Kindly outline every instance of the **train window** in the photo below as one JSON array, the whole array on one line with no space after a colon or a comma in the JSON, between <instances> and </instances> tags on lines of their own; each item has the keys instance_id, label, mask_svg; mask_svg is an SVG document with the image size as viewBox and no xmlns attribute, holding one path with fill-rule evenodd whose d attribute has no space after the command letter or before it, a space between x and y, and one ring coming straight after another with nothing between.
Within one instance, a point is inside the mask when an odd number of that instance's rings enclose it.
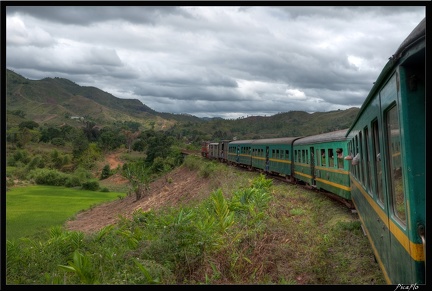
<instances>
[{"instance_id":1,"label":"train window","mask_svg":"<svg viewBox=\"0 0 432 291\"><path fill-rule=\"evenodd\" d=\"M337 157L337 164L339 169L343 169L344 167L344 158L343 154L344 156L343 150L342 148L338 148L336 149Z\"/></svg>"},{"instance_id":2,"label":"train window","mask_svg":"<svg viewBox=\"0 0 432 291\"><path fill-rule=\"evenodd\" d=\"M321 156L320 154L321 158L321 164L322 166L326 166L326 160L325 149L321 149Z\"/></svg>"},{"instance_id":3,"label":"train window","mask_svg":"<svg viewBox=\"0 0 432 291\"><path fill-rule=\"evenodd\" d=\"M380 145L379 132L378 123L377 119L372 122L373 146L373 156L372 156L374 163L375 185L375 192L378 196L378 200L384 203L384 201L382 191L382 187L383 183L382 178L382 168L381 164Z\"/></svg>"},{"instance_id":4,"label":"train window","mask_svg":"<svg viewBox=\"0 0 432 291\"><path fill-rule=\"evenodd\" d=\"M285 150L285 159L289 160L289 150Z\"/></svg>"},{"instance_id":5,"label":"train window","mask_svg":"<svg viewBox=\"0 0 432 291\"><path fill-rule=\"evenodd\" d=\"M370 163L369 144L369 136L368 129L366 126L364 129L364 138L365 144L364 149L364 153L365 169L364 167L365 175L365 184L367 189L370 189L371 185L371 170Z\"/></svg>"},{"instance_id":6,"label":"train window","mask_svg":"<svg viewBox=\"0 0 432 291\"><path fill-rule=\"evenodd\" d=\"M348 148L349 154L352 158L353 154L353 141L351 140L348 144ZM353 175L354 175L353 168L355 167L349 167L350 171L352 174Z\"/></svg>"},{"instance_id":7,"label":"train window","mask_svg":"<svg viewBox=\"0 0 432 291\"><path fill-rule=\"evenodd\" d=\"M308 164L310 164L309 155L309 150L305 150L305 162Z\"/></svg>"},{"instance_id":8,"label":"train window","mask_svg":"<svg viewBox=\"0 0 432 291\"><path fill-rule=\"evenodd\" d=\"M358 165L360 181L362 182L363 186L365 185L364 166L364 161L365 161L363 153L363 135L361 131L359 133L359 145L358 152L360 153L360 157L362 157L359 162Z\"/></svg>"},{"instance_id":9,"label":"train window","mask_svg":"<svg viewBox=\"0 0 432 291\"><path fill-rule=\"evenodd\" d=\"M276 150L276 157L279 158L280 158L280 154L279 150Z\"/></svg>"},{"instance_id":10,"label":"train window","mask_svg":"<svg viewBox=\"0 0 432 291\"><path fill-rule=\"evenodd\" d=\"M397 107L393 106L387 113L387 145L389 154L390 178L391 183L392 203L393 210L396 216L402 221L406 224L406 211L405 206L404 187L403 183L402 174L400 146L400 131L398 117Z\"/></svg>"},{"instance_id":11,"label":"train window","mask_svg":"<svg viewBox=\"0 0 432 291\"><path fill-rule=\"evenodd\" d=\"M328 156L327 154L329 162L329 167L334 167L334 160L333 149L328 149Z\"/></svg>"},{"instance_id":12,"label":"train window","mask_svg":"<svg viewBox=\"0 0 432 291\"><path fill-rule=\"evenodd\" d=\"M354 141L354 155L353 160L354 158L358 153L358 136L355 136ZM358 168L358 166L353 167L354 169L354 173L356 178L359 179L360 179Z\"/></svg>"},{"instance_id":13,"label":"train window","mask_svg":"<svg viewBox=\"0 0 432 291\"><path fill-rule=\"evenodd\" d=\"M301 153L301 159L303 163L307 163L306 162L305 150L302 150Z\"/></svg>"}]
</instances>

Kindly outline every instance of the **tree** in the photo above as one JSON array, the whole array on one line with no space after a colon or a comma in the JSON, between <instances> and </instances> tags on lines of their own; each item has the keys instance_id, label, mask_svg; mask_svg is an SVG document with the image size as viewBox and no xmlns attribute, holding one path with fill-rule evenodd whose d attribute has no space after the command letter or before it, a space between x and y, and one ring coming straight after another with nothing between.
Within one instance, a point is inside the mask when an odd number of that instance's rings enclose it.
<instances>
[{"instance_id":1,"label":"tree","mask_svg":"<svg viewBox=\"0 0 432 291\"><path fill-rule=\"evenodd\" d=\"M39 124L37 122L33 121L24 121L20 123L19 126L20 129L26 128L31 129L38 128L39 126Z\"/></svg>"},{"instance_id":2,"label":"tree","mask_svg":"<svg viewBox=\"0 0 432 291\"><path fill-rule=\"evenodd\" d=\"M111 177L111 172L109 164L107 164L103 167L100 178L102 180L108 178L110 175Z\"/></svg>"},{"instance_id":3,"label":"tree","mask_svg":"<svg viewBox=\"0 0 432 291\"><path fill-rule=\"evenodd\" d=\"M41 132L41 136L40 141L48 143L46 142L48 142L55 138L58 138L62 136L61 132L58 128L54 127L44 127L39 131Z\"/></svg>"},{"instance_id":4,"label":"tree","mask_svg":"<svg viewBox=\"0 0 432 291\"><path fill-rule=\"evenodd\" d=\"M78 159L83 152L88 148L89 144L89 142L84 133L85 132L80 131L76 131L72 139L72 143L73 151L72 151L74 159Z\"/></svg>"},{"instance_id":5,"label":"tree","mask_svg":"<svg viewBox=\"0 0 432 291\"><path fill-rule=\"evenodd\" d=\"M31 141L36 142L38 142L39 141L40 133L38 130L33 130L26 128L28 127L24 127L20 129L19 130L17 136L17 146L21 148L22 148Z\"/></svg>"},{"instance_id":6,"label":"tree","mask_svg":"<svg viewBox=\"0 0 432 291\"><path fill-rule=\"evenodd\" d=\"M133 143L140 134L140 132L139 131L135 132L133 132L129 130L124 130L122 131L125 137L126 141L126 145L128 149L128 153L129 152L131 151L131 147Z\"/></svg>"},{"instance_id":7,"label":"tree","mask_svg":"<svg viewBox=\"0 0 432 291\"><path fill-rule=\"evenodd\" d=\"M124 135L117 128L105 127L101 129L100 134L98 141L99 147L103 150L113 150L120 147L121 145L126 143L126 140Z\"/></svg>"},{"instance_id":8,"label":"tree","mask_svg":"<svg viewBox=\"0 0 432 291\"><path fill-rule=\"evenodd\" d=\"M88 140L88 141L92 142L93 141L97 141L98 138L100 134L99 130L96 126L96 123L92 121L86 121L85 124L84 128L83 126L83 131Z\"/></svg>"},{"instance_id":9,"label":"tree","mask_svg":"<svg viewBox=\"0 0 432 291\"><path fill-rule=\"evenodd\" d=\"M147 165L151 166L152 165L155 158L160 157L164 158L168 156L171 150L171 146L173 143L173 139L163 133L153 131L154 135L147 138L146 142L147 144L147 156L145 160L147 164Z\"/></svg>"}]
</instances>

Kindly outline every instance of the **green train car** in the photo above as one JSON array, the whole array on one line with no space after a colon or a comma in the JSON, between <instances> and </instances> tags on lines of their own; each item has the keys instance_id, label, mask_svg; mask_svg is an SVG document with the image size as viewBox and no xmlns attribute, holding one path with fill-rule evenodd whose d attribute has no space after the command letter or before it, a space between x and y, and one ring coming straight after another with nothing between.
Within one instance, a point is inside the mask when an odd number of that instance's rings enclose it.
<instances>
[{"instance_id":1,"label":"green train car","mask_svg":"<svg viewBox=\"0 0 432 291\"><path fill-rule=\"evenodd\" d=\"M307 184L318 189L323 189L339 196L347 200L351 200L349 169L349 161L344 159L348 153L346 133L347 129L310 136L295 140L293 149L294 153L294 173L293 177L298 181L302 181Z\"/></svg>"},{"instance_id":2,"label":"green train car","mask_svg":"<svg viewBox=\"0 0 432 291\"><path fill-rule=\"evenodd\" d=\"M300 137L286 137L284 138L263 139L251 140L246 140L234 141L229 143L229 150L228 159L230 163L237 165L246 167L251 170L253 169L277 175L285 176L290 181L292 173L292 151L293 141Z\"/></svg>"},{"instance_id":3,"label":"green train car","mask_svg":"<svg viewBox=\"0 0 432 291\"><path fill-rule=\"evenodd\" d=\"M251 149L253 141L254 140L240 140L238 141L231 141L228 146L228 151L227 162L230 164L247 167L251 169L252 162L251 153Z\"/></svg>"},{"instance_id":4,"label":"green train car","mask_svg":"<svg viewBox=\"0 0 432 291\"><path fill-rule=\"evenodd\" d=\"M273 174L284 176L288 180L290 180L292 175L292 152L293 142L300 137L285 137L283 138L264 139L256 140L252 143L252 168Z\"/></svg>"},{"instance_id":5,"label":"green train car","mask_svg":"<svg viewBox=\"0 0 432 291\"><path fill-rule=\"evenodd\" d=\"M425 73L426 52L425 45L426 21L424 18L402 43L383 69L362 106L352 126L348 129L311 136L250 140L237 140L223 144L229 149L225 160L230 164L255 169L266 173L284 176L293 183L302 182L315 188L325 190L353 204L359 215L363 229L369 240L377 262L381 268L388 284L398 284L397 289L417 289L416 284L426 284L426 201L425 194L426 122ZM209 141L203 144L202 153L203 157L209 157ZM221 148L221 142L213 147Z\"/></svg>"},{"instance_id":6,"label":"green train car","mask_svg":"<svg viewBox=\"0 0 432 291\"><path fill-rule=\"evenodd\" d=\"M425 45L425 19L423 19L401 45L385 66L362 106L356 119L347 133L349 151L358 159L350 168L352 199L371 244L377 260L389 284L425 284L426 243L425 159L426 113L425 84L426 80L425 71L426 54Z\"/></svg>"}]
</instances>

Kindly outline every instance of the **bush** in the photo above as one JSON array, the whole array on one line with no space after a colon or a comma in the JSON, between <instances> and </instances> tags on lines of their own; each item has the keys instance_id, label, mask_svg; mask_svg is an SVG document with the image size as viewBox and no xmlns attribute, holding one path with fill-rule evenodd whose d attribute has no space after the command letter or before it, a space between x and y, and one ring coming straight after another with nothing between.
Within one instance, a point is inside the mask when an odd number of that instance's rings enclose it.
<instances>
[{"instance_id":1,"label":"bush","mask_svg":"<svg viewBox=\"0 0 432 291\"><path fill-rule=\"evenodd\" d=\"M91 179L92 175L90 171L82 167L78 167L74 172L74 176L76 176L81 180L79 181L83 182L87 180Z\"/></svg>"},{"instance_id":2,"label":"bush","mask_svg":"<svg viewBox=\"0 0 432 291\"><path fill-rule=\"evenodd\" d=\"M44 160L41 155L37 155L33 157L27 165L28 170L32 170L38 168L43 168L45 165Z\"/></svg>"},{"instance_id":3,"label":"bush","mask_svg":"<svg viewBox=\"0 0 432 291\"><path fill-rule=\"evenodd\" d=\"M102 170L100 178L102 180L107 178L112 175L110 168L110 167L107 163L107 166L106 164Z\"/></svg>"},{"instance_id":4,"label":"bush","mask_svg":"<svg viewBox=\"0 0 432 291\"><path fill-rule=\"evenodd\" d=\"M6 164L7 166L16 167L17 165L16 161L14 157L7 157L7 162Z\"/></svg>"},{"instance_id":5,"label":"bush","mask_svg":"<svg viewBox=\"0 0 432 291\"><path fill-rule=\"evenodd\" d=\"M65 142L63 138L54 138L51 140L51 144L55 145L56 146L64 146L65 144Z\"/></svg>"},{"instance_id":6,"label":"bush","mask_svg":"<svg viewBox=\"0 0 432 291\"><path fill-rule=\"evenodd\" d=\"M16 162L20 161L21 162L24 164L27 164L30 160L30 156L28 151L26 150L17 150L13 156Z\"/></svg>"},{"instance_id":7,"label":"bush","mask_svg":"<svg viewBox=\"0 0 432 291\"><path fill-rule=\"evenodd\" d=\"M67 178L67 179L65 183L65 186L70 188L72 187L76 187L81 186L81 182L79 178L79 177L71 175Z\"/></svg>"},{"instance_id":8,"label":"bush","mask_svg":"<svg viewBox=\"0 0 432 291\"><path fill-rule=\"evenodd\" d=\"M68 178L68 175L58 171L59 170L41 169L35 169L30 172L30 177L33 178L36 184L47 185L58 186L64 186Z\"/></svg>"},{"instance_id":9,"label":"bush","mask_svg":"<svg viewBox=\"0 0 432 291\"><path fill-rule=\"evenodd\" d=\"M97 181L91 180L93 181L87 181L83 183L82 184L82 189L84 190L88 190L95 191L99 190L99 182Z\"/></svg>"}]
</instances>

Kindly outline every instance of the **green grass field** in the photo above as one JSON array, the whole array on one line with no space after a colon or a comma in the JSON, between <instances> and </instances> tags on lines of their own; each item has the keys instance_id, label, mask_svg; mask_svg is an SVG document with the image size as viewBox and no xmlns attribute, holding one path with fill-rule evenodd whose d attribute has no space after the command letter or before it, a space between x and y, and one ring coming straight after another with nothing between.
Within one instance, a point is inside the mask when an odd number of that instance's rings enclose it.
<instances>
[{"instance_id":1,"label":"green grass field","mask_svg":"<svg viewBox=\"0 0 432 291\"><path fill-rule=\"evenodd\" d=\"M88 209L95 205L105 202L117 199L126 194L118 192L100 192L53 186L30 186L26 187L14 187L6 192L6 240L12 240L32 236L46 232L50 227L55 226L62 225L70 218L80 211Z\"/></svg>"}]
</instances>

